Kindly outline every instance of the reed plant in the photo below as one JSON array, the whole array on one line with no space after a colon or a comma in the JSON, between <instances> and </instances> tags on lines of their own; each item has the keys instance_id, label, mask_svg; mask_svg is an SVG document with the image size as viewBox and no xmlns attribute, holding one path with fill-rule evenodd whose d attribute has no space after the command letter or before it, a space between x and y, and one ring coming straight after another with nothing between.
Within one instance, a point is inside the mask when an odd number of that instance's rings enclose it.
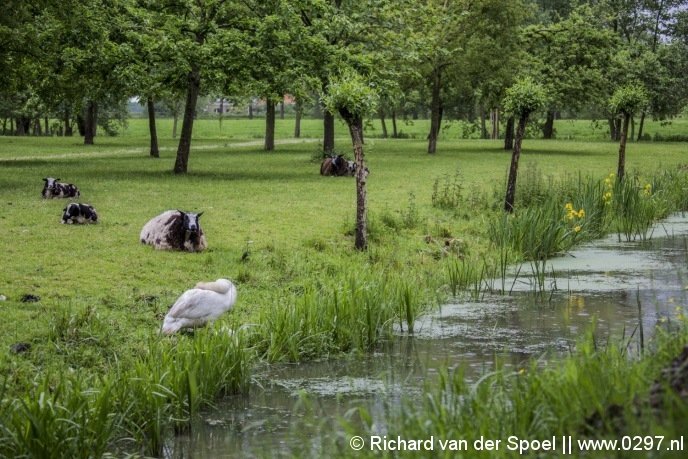
<instances>
[{"instance_id":1,"label":"reed plant","mask_svg":"<svg viewBox=\"0 0 688 459\"><path fill-rule=\"evenodd\" d=\"M652 183L641 184L640 179L637 175L627 176L624 180L615 182L611 204L614 215L614 226L619 236L619 241L623 235L626 241L632 241L637 239L644 240L648 238L648 234L653 224L657 219L666 214L665 208L666 202L661 195L653 193Z\"/></svg>"},{"instance_id":2,"label":"reed plant","mask_svg":"<svg viewBox=\"0 0 688 459\"><path fill-rule=\"evenodd\" d=\"M129 413L115 409L117 403L113 381L106 379L96 384L91 378L86 378L76 373L60 375L57 385L52 385L48 378L43 379L32 392L19 399L8 400L3 397L0 407L0 457L62 458L67 457L80 458L101 457L113 449L122 425Z\"/></svg>"},{"instance_id":3,"label":"reed plant","mask_svg":"<svg viewBox=\"0 0 688 459\"><path fill-rule=\"evenodd\" d=\"M530 205L521 207L513 214L501 214L494 217L487 229L493 248L509 247L526 260L544 260L566 252L575 245L614 231L628 241L648 238L653 224L673 211L684 210L688 205L688 174L681 171L664 171L644 180L637 174L629 175L622 181L617 180L613 173L601 180L590 177L564 177L552 186L557 190L537 199L531 199Z\"/></svg>"},{"instance_id":4,"label":"reed plant","mask_svg":"<svg viewBox=\"0 0 688 459\"><path fill-rule=\"evenodd\" d=\"M278 297L258 318L259 325L251 336L251 342L261 357L268 361L299 361L310 358L323 357L343 352L371 350L391 335L393 323L406 324L407 329L412 330L416 317L423 312L424 300L427 296L414 277L402 275L389 276L384 272L377 272L373 269L355 272L347 272L330 280L322 280L319 288L307 288L304 292Z\"/></svg>"}]
</instances>

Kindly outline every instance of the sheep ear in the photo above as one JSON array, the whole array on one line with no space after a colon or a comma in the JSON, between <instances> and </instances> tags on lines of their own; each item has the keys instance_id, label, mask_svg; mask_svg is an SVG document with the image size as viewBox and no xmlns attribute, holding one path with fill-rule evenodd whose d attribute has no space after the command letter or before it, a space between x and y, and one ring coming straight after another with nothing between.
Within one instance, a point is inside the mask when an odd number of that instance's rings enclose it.
<instances>
[{"instance_id":1,"label":"sheep ear","mask_svg":"<svg viewBox=\"0 0 688 459\"><path fill-rule=\"evenodd\" d=\"M61 180L61 178L56 178L55 181L57 181Z\"/></svg>"},{"instance_id":2,"label":"sheep ear","mask_svg":"<svg viewBox=\"0 0 688 459\"><path fill-rule=\"evenodd\" d=\"M200 218L202 216L204 212L201 212L197 214L197 217Z\"/></svg>"},{"instance_id":3,"label":"sheep ear","mask_svg":"<svg viewBox=\"0 0 688 459\"><path fill-rule=\"evenodd\" d=\"M178 211L183 217L185 214L186 213L182 211L178 209L177 209L177 213Z\"/></svg>"},{"instance_id":4,"label":"sheep ear","mask_svg":"<svg viewBox=\"0 0 688 459\"><path fill-rule=\"evenodd\" d=\"M41 179L45 182L46 182L49 180L46 178Z\"/></svg>"}]
</instances>

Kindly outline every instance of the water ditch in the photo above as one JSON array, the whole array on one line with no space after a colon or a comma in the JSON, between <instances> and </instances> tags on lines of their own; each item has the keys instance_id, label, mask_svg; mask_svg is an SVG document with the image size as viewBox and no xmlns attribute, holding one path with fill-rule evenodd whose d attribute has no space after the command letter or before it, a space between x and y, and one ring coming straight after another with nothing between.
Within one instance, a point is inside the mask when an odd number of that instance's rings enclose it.
<instances>
[{"instance_id":1,"label":"water ditch","mask_svg":"<svg viewBox=\"0 0 688 459\"><path fill-rule=\"evenodd\" d=\"M544 360L566 355L595 320L595 337L601 345L610 341L621 343L633 354L640 349L641 328L646 341L659 322L669 320L686 307L688 292L688 217L676 215L654 226L650 241L620 242L617 234L594 242L548 262L544 281L535 277L529 264L514 268L506 278L495 280L492 285L504 285L511 295L484 294L477 300L456 300L419 319L413 337L401 332L381 350L368 356L295 364L265 365L256 367L249 397L229 397L199 417L188 434L177 436L168 443L165 455L170 458L289 457L293 455L321 457L336 440L348 441L348 435L340 428L339 420L354 407L364 406L375 422L381 422L388 407L397 404L401 398L421 396L423 385L432 380L440 369L462 367L468 380L475 380L495 367L496 362L516 370L533 359Z\"/></svg>"}]
</instances>

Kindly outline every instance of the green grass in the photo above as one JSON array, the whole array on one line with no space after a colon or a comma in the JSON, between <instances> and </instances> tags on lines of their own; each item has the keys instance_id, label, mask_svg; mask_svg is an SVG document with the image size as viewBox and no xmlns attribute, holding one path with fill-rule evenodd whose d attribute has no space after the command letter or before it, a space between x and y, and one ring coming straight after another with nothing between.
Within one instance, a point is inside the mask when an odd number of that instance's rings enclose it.
<instances>
[{"instance_id":1,"label":"green grass","mask_svg":"<svg viewBox=\"0 0 688 459\"><path fill-rule=\"evenodd\" d=\"M262 120L224 120L221 132L216 121L199 119L186 176L172 175L176 143L164 137L160 159L149 158L143 120L132 120L120 137L97 137L95 146L80 145L79 138L0 138L0 242L4 251L0 282L0 294L8 298L1 304L8 326L0 336L0 368L5 376L6 401L2 424L20 426L23 412L11 408L64 384L63 397L55 399L56 411L82 402L84 419L99 415L94 400L116 386L114 408L108 408L107 421L119 425L115 430L146 445L143 452L156 453L168 430L222 392L243 390L253 356L270 360L296 360L331 355L345 351L365 352L383 341L394 322L411 323L417 315L459 286L481 291L481 274L461 272L462 259L479 260L484 271L503 264L506 256L490 247L487 227L498 210L510 156L498 141L441 139L437 155L427 156L425 140L383 140L369 137L365 147L369 167L370 251L361 254L353 249L355 186L351 178L320 177L318 160L320 121L310 120L304 130L314 137L298 143L278 144L275 153L261 151ZM160 320L177 296L196 282L220 277L234 279L240 295L235 309L205 335L158 340ZM601 179L616 168L616 144L609 142L576 142L525 140L521 167L536 167L545 179L580 173ZM201 220L210 248L201 254L159 252L138 242L139 231L148 220L166 209L205 211ZM41 200L40 195L44 176L60 177L81 187L81 201L96 206L101 221L96 225L74 226L59 223L66 200ZM672 171L685 161L686 143L637 143L628 145L627 168L640 170L648 180L660 167ZM246 324L245 337L221 364L205 358L209 350L227 348L230 337L221 330L228 322L234 328ZM460 176L460 201L449 206L433 206L434 183L446 176L452 177L448 194ZM93 441L112 450L116 437L100 438L97 428L90 433L64 434L76 442ZM339 125L336 149L348 153L352 146ZM290 139L291 119L278 123L278 141ZM9 353L11 344L29 342L32 350L22 354ZM23 294L41 296L38 303L20 303ZM48 405L23 408L40 417ZM90 386L95 392L85 402L77 396ZM81 383L70 382L74 371Z\"/></svg>"}]
</instances>

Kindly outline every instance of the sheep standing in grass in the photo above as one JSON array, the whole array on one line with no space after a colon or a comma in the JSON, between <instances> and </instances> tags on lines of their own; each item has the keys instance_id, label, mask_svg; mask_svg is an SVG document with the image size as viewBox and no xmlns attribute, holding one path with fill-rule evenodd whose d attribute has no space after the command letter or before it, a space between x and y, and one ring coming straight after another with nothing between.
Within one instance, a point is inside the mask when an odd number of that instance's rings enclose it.
<instances>
[{"instance_id":1,"label":"sheep standing in grass","mask_svg":"<svg viewBox=\"0 0 688 459\"><path fill-rule=\"evenodd\" d=\"M41 194L44 199L55 198L70 198L74 197L78 198L80 195L79 189L75 185L71 184L58 183L60 178L47 177L42 179L45 183Z\"/></svg>"},{"instance_id":2,"label":"sheep standing in grass","mask_svg":"<svg viewBox=\"0 0 688 459\"><path fill-rule=\"evenodd\" d=\"M200 282L196 284L195 288L185 291L176 301L164 319L161 330L163 334L170 335L184 328L193 328L200 327L216 319L222 314L232 308L237 298L237 291L232 282L226 279L218 279L213 282Z\"/></svg>"},{"instance_id":3,"label":"sheep standing in grass","mask_svg":"<svg viewBox=\"0 0 688 459\"><path fill-rule=\"evenodd\" d=\"M157 249L164 250L179 250L193 252L199 252L207 248L207 244L205 236L199 224L199 219L203 212L197 214L193 213L188 213L177 210L169 210L155 217L145 224L140 234L140 242L151 245Z\"/></svg>"}]
</instances>

